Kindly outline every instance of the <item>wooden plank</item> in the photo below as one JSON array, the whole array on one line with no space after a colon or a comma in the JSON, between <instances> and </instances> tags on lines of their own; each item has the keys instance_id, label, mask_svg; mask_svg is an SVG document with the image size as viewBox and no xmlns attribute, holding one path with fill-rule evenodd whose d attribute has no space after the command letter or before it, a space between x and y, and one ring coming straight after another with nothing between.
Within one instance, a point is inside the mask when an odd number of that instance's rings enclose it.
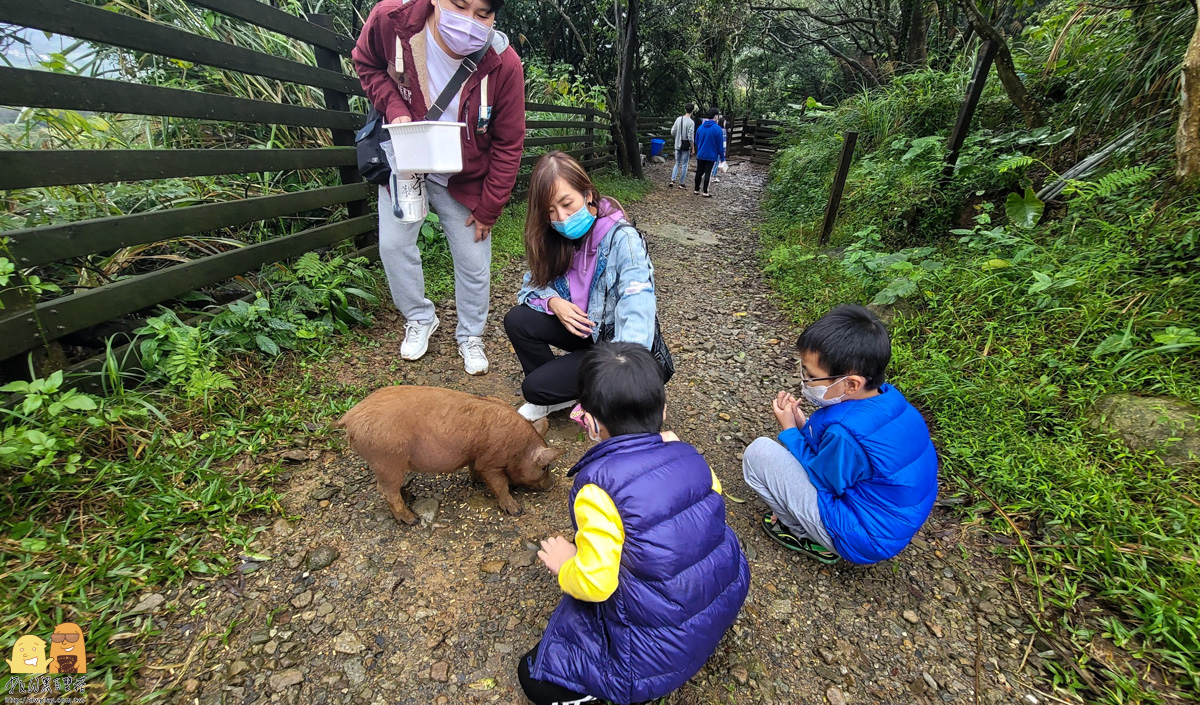
<instances>
[{"instance_id":1,"label":"wooden plank","mask_svg":"<svg viewBox=\"0 0 1200 705\"><path fill-rule=\"evenodd\" d=\"M583 121L526 120L526 130L537 129L552 129L556 128L579 129L587 129L588 123Z\"/></svg>"},{"instance_id":2,"label":"wooden plank","mask_svg":"<svg viewBox=\"0 0 1200 705\"><path fill-rule=\"evenodd\" d=\"M537 146L547 146L594 141L595 137L587 135L574 135L570 136L562 136L527 139L523 142L526 147Z\"/></svg>"},{"instance_id":3,"label":"wooden plank","mask_svg":"<svg viewBox=\"0 0 1200 705\"><path fill-rule=\"evenodd\" d=\"M122 15L98 6L89 6L73 0L0 0L0 17L8 23L191 62L285 81L338 90L354 95L365 95L357 79L334 72L276 57L183 31L164 24Z\"/></svg>"},{"instance_id":4,"label":"wooden plank","mask_svg":"<svg viewBox=\"0 0 1200 705\"><path fill-rule=\"evenodd\" d=\"M116 150L22 150L0 151L0 190L119 181L130 181L226 174L307 169L357 165L356 153L352 146L314 149L218 149Z\"/></svg>"},{"instance_id":5,"label":"wooden plank","mask_svg":"<svg viewBox=\"0 0 1200 705\"><path fill-rule=\"evenodd\" d=\"M997 48L989 39L983 42L979 50L977 61L962 104L949 138L942 177L943 185L953 176L961 147L969 130L970 124L984 88Z\"/></svg>"},{"instance_id":6,"label":"wooden plank","mask_svg":"<svg viewBox=\"0 0 1200 705\"><path fill-rule=\"evenodd\" d=\"M199 92L25 69L0 67L0 95L8 106L66 109L266 124L277 124L336 129L355 130L363 124L364 116L348 112L310 108Z\"/></svg>"},{"instance_id":7,"label":"wooden plank","mask_svg":"<svg viewBox=\"0 0 1200 705\"><path fill-rule=\"evenodd\" d=\"M104 321L141 310L205 286L226 280L252 269L339 242L376 227L377 217L368 215L223 253L46 302L36 307L37 317L26 311L0 318L0 359L6 359L48 342ZM39 317L45 330L45 339L39 329Z\"/></svg>"},{"instance_id":8,"label":"wooden plank","mask_svg":"<svg viewBox=\"0 0 1200 705\"><path fill-rule=\"evenodd\" d=\"M843 142L838 165L824 219L820 236L820 244L823 246L827 244L834 226L857 139L858 133L853 131L846 131L843 136Z\"/></svg>"},{"instance_id":9,"label":"wooden plank","mask_svg":"<svg viewBox=\"0 0 1200 705\"><path fill-rule=\"evenodd\" d=\"M355 44L355 40L286 12L258 0L188 0L193 4L213 10L229 16L304 42L333 50L345 56L350 56Z\"/></svg>"},{"instance_id":10,"label":"wooden plank","mask_svg":"<svg viewBox=\"0 0 1200 705\"><path fill-rule=\"evenodd\" d=\"M615 145L589 146L563 152L574 158L578 158L589 153L602 153L615 152ZM536 164L543 154L524 156L520 161L520 166L530 166Z\"/></svg>"},{"instance_id":11,"label":"wooden plank","mask_svg":"<svg viewBox=\"0 0 1200 705\"><path fill-rule=\"evenodd\" d=\"M526 111L545 112L591 116L606 120L611 120L611 115L592 108L582 108L570 106L560 106L545 104L526 102Z\"/></svg>"},{"instance_id":12,"label":"wooden plank","mask_svg":"<svg viewBox=\"0 0 1200 705\"><path fill-rule=\"evenodd\" d=\"M313 45L314 59L319 68L342 73L342 59L336 51L319 45ZM338 111L349 111L349 95L343 92L327 88L322 90L326 108ZM334 145L340 147L355 147L356 130L332 129L331 140ZM356 164L338 167L341 184L359 183L362 179ZM306 16L310 22L331 31L334 29L333 17L325 14L311 13ZM370 206L364 199L347 204L348 216L353 218L367 214ZM357 237L355 245L360 249L377 241L378 234L375 230Z\"/></svg>"},{"instance_id":13,"label":"wooden plank","mask_svg":"<svg viewBox=\"0 0 1200 705\"><path fill-rule=\"evenodd\" d=\"M70 258L195 234L363 199L376 189L365 182L290 193L177 208L9 231L9 251L20 268L33 267Z\"/></svg>"}]
</instances>

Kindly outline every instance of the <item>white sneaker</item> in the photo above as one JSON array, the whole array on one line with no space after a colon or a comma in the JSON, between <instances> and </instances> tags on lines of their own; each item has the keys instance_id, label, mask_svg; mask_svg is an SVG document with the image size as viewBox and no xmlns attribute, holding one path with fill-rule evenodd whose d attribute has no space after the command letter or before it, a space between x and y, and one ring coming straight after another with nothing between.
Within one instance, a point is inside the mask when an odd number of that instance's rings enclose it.
<instances>
[{"instance_id":1,"label":"white sneaker","mask_svg":"<svg viewBox=\"0 0 1200 705\"><path fill-rule=\"evenodd\" d=\"M466 372L471 375L482 375L487 373L489 368L489 362L484 352L483 341L481 337L470 337L464 342L459 344L459 353L463 357Z\"/></svg>"},{"instance_id":2,"label":"white sneaker","mask_svg":"<svg viewBox=\"0 0 1200 705\"><path fill-rule=\"evenodd\" d=\"M401 359L412 361L418 360L426 354L431 336L438 327L440 323L439 319L435 316L431 323L423 324L412 322L407 322L405 328L405 338L401 346Z\"/></svg>"},{"instance_id":3,"label":"white sneaker","mask_svg":"<svg viewBox=\"0 0 1200 705\"><path fill-rule=\"evenodd\" d=\"M554 412L570 408L578 404L577 400L572 400L563 403L551 405L538 405L526 403L518 409L518 413L526 419L532 422L545 417Z\"/></svg>"}]
</instances>

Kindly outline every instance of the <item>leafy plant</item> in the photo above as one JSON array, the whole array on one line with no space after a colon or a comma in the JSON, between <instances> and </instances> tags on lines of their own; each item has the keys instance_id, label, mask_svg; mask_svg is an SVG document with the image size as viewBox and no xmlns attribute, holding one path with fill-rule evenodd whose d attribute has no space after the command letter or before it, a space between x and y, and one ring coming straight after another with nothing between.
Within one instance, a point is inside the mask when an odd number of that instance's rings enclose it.
<instances>
[{"instance_id":1,"label":"leafy plant","mask_svg":"<svg viewBox=\"0 0 1200 705\"><path fill-rule=\"evenodd\" d=\"M872 303L883 305L895 303L899 299L909 297L918 292L922 281L943 267L942 261L929 258L936 250L931 247L918 247L889 252L882 250L881 238L875 228L869 227L855 234L856 242L847 247L842 259L842 267L848 275L859 280L868 292L875 291Z\"/></svg>"}]
</instances>

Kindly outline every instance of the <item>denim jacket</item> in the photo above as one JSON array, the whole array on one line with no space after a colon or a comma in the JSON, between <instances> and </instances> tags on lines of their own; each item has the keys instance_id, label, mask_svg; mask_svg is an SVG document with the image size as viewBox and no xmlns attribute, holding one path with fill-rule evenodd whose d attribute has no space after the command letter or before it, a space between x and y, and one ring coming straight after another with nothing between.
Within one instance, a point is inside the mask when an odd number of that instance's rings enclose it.
<instances>
[{"instance_id":1,"label":"denim jacket","mask_svg":"<svg viewBox=\"0 0 1200 705\"><path fill-rule=\"evenodd\" d=\"M620 221L602 241L595 272L590 289L587 314L590 320L599 324L592 329L593 340L601 343L601 331L612 331L603 342L617 341L638 343L651 350L655 336L656 300L652 265L642 237L636 229L626 221ZM566 276L559 276L550 287L538 288L531 284L532 274L527 272L517 298L519 302L544 313L551 313L531 300L535 299L549 299L556 296L571 301Z\"/></svg>"}]
</instances>

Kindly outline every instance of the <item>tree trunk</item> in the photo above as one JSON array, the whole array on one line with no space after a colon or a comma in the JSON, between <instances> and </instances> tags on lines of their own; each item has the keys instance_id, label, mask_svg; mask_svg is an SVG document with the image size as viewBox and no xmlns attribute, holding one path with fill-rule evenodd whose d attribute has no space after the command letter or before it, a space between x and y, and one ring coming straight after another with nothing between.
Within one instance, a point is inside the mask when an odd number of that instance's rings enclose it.
<instances>
[{"instance_id":1,"label":"tree trunk","mask_svg":"<svg viewBox=\"0 0 1200 705\"><path fill-rule=\"evenodd\" d=\"M625 168L627 173L639 179L644 178L641 162L637 123L637 115L634 91L635 65L638 40L639 0L628 0L621 59L618 81L618 114L623 145L626 158Z\"/></svg>"},{"instance_id":2,"label":"tree trunk","mask_svg":"<svg viewBox=\"0 0 1200 705\"><path fill-rule=\"evenodd\" d=\"M966 13L972 29L984 40L991 40L997 47L995 62L997 72L1008 96L1025 118L1026 126L1030 128L1040 127L1045 124L1045 119L1040 105L1026 89L1018 76L1007 42L982 14L973 0L960 0L961 5Z\"/></svg>"},{"instance_id":3,"label":"tree trunk","mask_svg":"<svg viewBox=\"0 0 1200 705\"><path fill-rule=\"evenodd\" d=\"M1176 136L1177 180L1184 182L1200 180L1200 13L1198 13L1196 27L1184 56L1181 73L1180 108L1180 116Z\"/></svg>"},{"instance_id":4,"label":"tree trunk","mask_svg":"<svg viewBox=\"0 0 1200 705\"><path fill-rule=\"evenodd\" d=\"M911 18L907 40L907 62L914 67L924 67L927 62L927 37L929 22L926 16L925 7L926 0L913 0Z\"/></svg>"}]
</instances>

